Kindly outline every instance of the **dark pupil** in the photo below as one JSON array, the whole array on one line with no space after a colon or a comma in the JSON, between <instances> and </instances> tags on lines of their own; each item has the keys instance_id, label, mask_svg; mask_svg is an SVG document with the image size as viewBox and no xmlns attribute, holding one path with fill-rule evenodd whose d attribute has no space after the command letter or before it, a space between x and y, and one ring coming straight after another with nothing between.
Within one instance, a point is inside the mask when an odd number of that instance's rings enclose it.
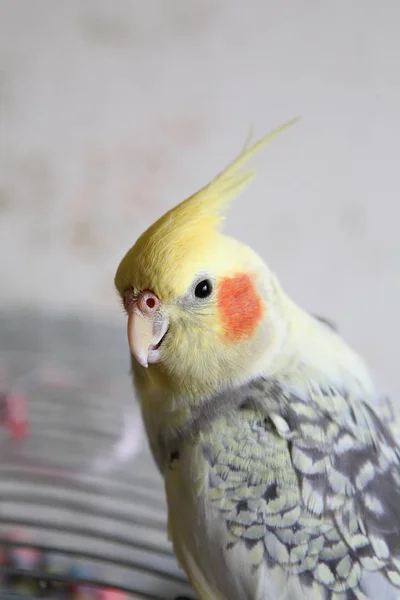
<instances>
[{"instance_id":1,"label":"dark pupil","mask_svg":"<svg viewBox=\"0 0 400 600\"><path fill-rule=\"evenodd\" d=\"M204 298L208 297L211 293L212 289L211 284L208 280L204 280L197 284L196 288L195 289L195 296L199 298Z\"/></svg>"}]
</instances>

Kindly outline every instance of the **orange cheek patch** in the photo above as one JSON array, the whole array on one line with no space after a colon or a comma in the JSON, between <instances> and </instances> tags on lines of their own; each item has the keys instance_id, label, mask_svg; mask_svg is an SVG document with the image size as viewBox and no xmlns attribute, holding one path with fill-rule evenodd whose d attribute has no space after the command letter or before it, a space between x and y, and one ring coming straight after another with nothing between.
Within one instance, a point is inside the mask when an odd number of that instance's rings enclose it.
<instances>
[{"instance_id":1,"label":"orange cheek patch","mask_svg":"<svg viewBox=\"0 0 400 600\"><path fill-rule=\"evenodd\" d=\"M262 316L262 304L251 279L248 274L238 274L230 278L226 278L222 279L218 287L217 298L217 305L224 331L224 337L231 342L236 342L241 340L242 338L251 336L260 320Z\"/></svg>"}]
</instances>

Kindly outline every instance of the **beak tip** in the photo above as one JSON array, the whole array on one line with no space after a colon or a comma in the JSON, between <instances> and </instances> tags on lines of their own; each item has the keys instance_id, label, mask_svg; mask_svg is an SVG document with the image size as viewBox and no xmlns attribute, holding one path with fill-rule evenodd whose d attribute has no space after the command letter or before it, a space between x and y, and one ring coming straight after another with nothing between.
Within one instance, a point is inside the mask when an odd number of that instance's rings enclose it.
<instances>
[{"instance_id":1,"label":"beak tip","mask_svg":"<svg viewBox=\"0 0 400 600\"><path fill-rule=\"evenodd\" d=\"M131 347L130 350L131 357L135 359L142 367L147 368L148 368L147 352L142 352L134 351Z\"/></svg>"}]
</instances>

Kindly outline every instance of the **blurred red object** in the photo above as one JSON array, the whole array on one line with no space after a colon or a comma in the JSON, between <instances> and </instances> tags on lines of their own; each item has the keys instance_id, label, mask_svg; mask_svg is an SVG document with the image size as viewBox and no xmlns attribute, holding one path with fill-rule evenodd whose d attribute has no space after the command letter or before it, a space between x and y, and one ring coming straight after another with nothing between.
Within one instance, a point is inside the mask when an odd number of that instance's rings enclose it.
<instances>
[{"instance_id":1,"label":"blurred red object","mask_svg":"<svg viewBox=\"0 0 400 600\"><path fill-rule=\"evenodd\" d=\"M28 434L27 401L25 396L21 394L11 393L3 393L0 397L0 424L6 428L10 434L11 438L15 441L20 441L26 438Z\"/></svg>"},{"instance_id":2,"label":"blurred red object","mask_svg":"<svg viewBox=\"0 0 400 600\"><path fill-rule=\"evenodd\" d=\"M109 588L105 588L97 591L96 600L127 600L128 597L125 592Z\"/></svg>"}]
</instances>

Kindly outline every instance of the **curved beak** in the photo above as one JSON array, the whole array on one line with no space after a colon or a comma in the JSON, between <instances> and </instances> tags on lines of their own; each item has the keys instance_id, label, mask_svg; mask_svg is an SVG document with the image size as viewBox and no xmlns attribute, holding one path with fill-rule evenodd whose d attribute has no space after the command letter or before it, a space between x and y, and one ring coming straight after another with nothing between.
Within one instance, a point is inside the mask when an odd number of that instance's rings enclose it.
<instances>
[{"instance_id":1,"label":"curved beak","mask_svg":"<svg viewBox=\"0 0 400 600\"><path fill-rule=\"evenodd\" d=\"M136 302L132 303L128 313L128 322L127 326L128 342L131 354L143 367L147 368L149 364L158 362L161 357L160 346L168 328L168 320L162 314L160 310L160 302L157 297L151 292L142 292L139 296Z\"/></svg>"}]
</instances>

